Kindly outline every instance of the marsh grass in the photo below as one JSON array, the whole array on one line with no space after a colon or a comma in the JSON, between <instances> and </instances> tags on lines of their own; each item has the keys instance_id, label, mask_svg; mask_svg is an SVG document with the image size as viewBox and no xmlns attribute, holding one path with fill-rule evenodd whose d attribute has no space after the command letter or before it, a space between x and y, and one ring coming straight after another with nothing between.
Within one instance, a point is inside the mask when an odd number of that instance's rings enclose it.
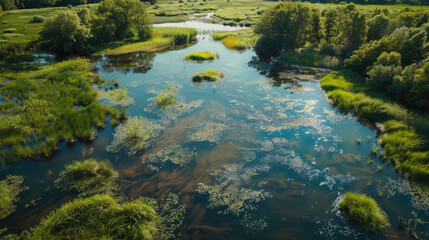
<instances>
[{"instance_id":1,"label":"marsh grass","mask_svg":"<svg viewBox=\"0 0 429 240\"><path fill-rule=\"evenodd\" d=\"M151 144L155 137L159 135L164 128L159 124L142 117L134 117L132 118L128 118L126 122L118 126L114 135L112 143L106 148L107 151L116 153L124 149L130 157L138 152L145 150L150 144Z\"/></svg>"},{"instance_id":2,"label":"marsh grass","mask_svg":"<svg viewBox=\"0 0 429 240\"><path fill-rule=\"evenodd\" d=\"M0 158L3 163L18 161L22 159L38 158L42 155L48 157L58 148L57 144L61 141L74 142L76 137L83 140L92 140L94 135L93 127L104 127L106 116L118 117L118 110L100 104L95 97L95 92L92 87L93 79L93 74L89 73L89 61L84 59L76 59L45 66L38 70L15 73L4 73L0 75L11 80L0 84L0 94L9 98L9 102L0 103L0 109L11 116L0 116L0 122L5 123L0 126Z\"/></svg>"},{"instance_id":3,"label":"marsh grass","mask_svg":"<svg viewBox=\"0 0 429 240\"><path fill-rule=\"evenodd\" d=\"M385 132L381 138L382 155L387 158L392 162L396 164L395 169L409 175L411 178L429 178L429 164L427 160L429 157L429 133L427 130L427 125L428 119L413 112L396 103L391 101L388 96L373 89L365 84L365 80L358 74L347 70L334 71L321 79L321 87L328 92L328 97L332 100L335 105L341 109L355 113L358 116L377 122L381 122Z\"/></svg>"},{"instance_id":4,"label":"marsh grass","mask_svg":"<svg viewBox=\"0 0 429 240\"><path fill-rule=\"evenodd\" d=\"M95 195L95 196L83 199L79 198L67 203L60 208L52 212L41 221L40 224L26 232L25 239L35 240L40 239L144 239L153 239L156 229L155 224L156 214L153 208L146 204L144 200L138 199L129 202L119 203L118 200L108 195Z\"/></svg>"},{"instance_id":5,"label":"marsh grass","mask_svg":"<svg viewBox=\"0 0 429 240\"><path fill-rule=\"evenodd\" d=\"M254 45L257 39L257 37L253 32L252 30L248 29L244 30L234 31L219 32L216 32L212 34L213 39L221 42L228 48L232 50L239 51L243 51L250 47Z\"/></svg>"},{"instance_id":6,"label":"marsh grass","mask_svg":"<svg viewBox=\"0 0 429 240\"><path fill-rule=\"evenodd\" d=\"M165 89L160 91L157 95L155 99L155 103L162 109L163 109L170 105L174 104L176 100L176 96L178 93L178 91L174 88L172 84L169 84Z\"/></svg>"},{"instance_id":7,"label":"marsh grass","mask_svg":"<svg viewBox=\"0 0 429 240\"><path fill-rule=\"evenodd\" d=\"M109 161L98 162L94 159L88 159L82 162L76 161L71 164L65 166L65 170L64 170L59 174L59 178L55 182L56 187L65 191L75 190L79 192L81 196L85 196L103 193L110 193L116 190L117 186L115 182L119 175L119 173L109 166Z\"/></svg>"},{"instance_id":8,"label":"marsh grass","mask_svg":"<svg viewBox=\"0 0 429 240\"><path fill-rule=\"evenodd\" d=\"M339 209L343 212L348 219L358 223L368 231L377 232L390 225L385 212L382 211L375 200L365 195L350 193L352 192L347 192L339 204Z\"/></svg>"},{"instance_id":9,"label":"marsh grass","mask_svg":"<svg viewBox=\"0 0 429 240\"><path fill-rule=\"evenodd\" d=\"M213 54L211 51L200 51L202 52L197 52L191 53L186 55L184 59L190 61L200 62L207 61L211 61L215 60L216 56L214 52Z\"/></svg>"},{"instance_id":10,"label":"marsh grass","mask_svg":"<svg viewBox=\"0 0 429 240\"><path fill-rule=\"evenodd\" d=\"M19 200L19 194L24 191L28 189L28 187L21 186L24 180L25 179L21 176L8 175L4 180L0 181L0 219L3 219L14 212L16 208L16 204Z\"/></svg>"},{"instance_id":11,"label":"marsh grass","mask_svg":"<svg viewBox=\"0 0 429 240\"><path fill-rule=\"evenodd\" d=\"M208 71L201 72L194 75L193 74L192 80L195 82L200 82L204 80L214 82L212 81L216 81L220 78L222 78L224 77L224 73L223 72L219 72L215 70L206 70Z\"/></svg>"},{"instance_id":12,"label":"marsh grass","mask_svg":"<svg viewBox=\"0 0 429 240\"><path fill-rule=\"evenodd\" d=\"M184 44L188 44L194 42L198 33L196 29L192 28L168 27L154 27L154 37L147 41L142 42L137 39L128 39L124 41L113 42L106 44L102 44L95 46L96 51L96 55L103 54L110 55L121 54L140 51L151 52L162 50L176 45Z\"/></svg>"}]
</instances>

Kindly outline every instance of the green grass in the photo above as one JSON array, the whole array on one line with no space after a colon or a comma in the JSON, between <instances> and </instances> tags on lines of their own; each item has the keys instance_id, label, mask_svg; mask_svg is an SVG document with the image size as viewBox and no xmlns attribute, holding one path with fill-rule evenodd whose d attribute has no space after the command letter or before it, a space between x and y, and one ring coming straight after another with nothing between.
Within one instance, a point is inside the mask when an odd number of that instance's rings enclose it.
<instances>
[{"instance_id":1,"label":"green grass","mask_svg":"<svg viewBox=\"0 0 429 240\"><path fill-rule=\"evenodd\" d=\"M224 73L223 72L219 72L214 70L206 70L208 71L201 72L194 75L193 75L192 79L193 81L198 82L203 80L210 81L216 81L220 78L224 77Z\"/></svg>"},{"instance_id":2,"label":"green grass","mask_svg":"<svg viewBox=\"0 0 429 240\"><path fill-rule=\"evenodd\" d=\"M200 51L202 52L197 52L191 53L186 55L184 59L190 61L202 62L203 61L211 61L215 59L216 55L210 51Z\"/></svg>"},{"instance_id":3,"label":"green grass","mask_svg":"<svg viewBox=\"0 0 429 240\"><path fill-rule=\"evenodd\" d=\"M109 193L115 190L117 186L115 182L116 178L120 175L113 168L109 167L109 161L98 162L94 159L88 159L82 162L76 161L71 164L65 166L65 170L64 170L59 174L59 178L55 182L56 187L61 189L65 191L75 190L79 192L81 196L85 196L103 193Z\"/></svg>"},{"instance_id":4,"label":"green grass","mask_svg":"<svg viewBox=\"0 0 429 240\"><path fill-rule=\"evenodd\" d=\"M38 158L43 155L49 158L56 149L59 141L75 142L75 138L86 140L93 139L95 126L100 128L104 127L106 116L111 115L117 119L119 110L101 105L95 98L96 93L92 86L95 80L94 74L88 71L90 64L88 60L82 59L76 59L45 66L37 70L14 73L2 73L0 77L10 79L10 81L0 83L0 93L7 101L0 104L0 111L9 115L0 117L0 159L2 163L18 161L24 159Z\"/></svg>"},{"instance_id":5,"label":"green grass","mask_svg":"<svg viewBox=\"0 0 429 240\"><path fill-rule=\"evenodd\" d=\"M96 51L96 55L103 54L109 55L122 54L132 52L141 51L152 52L162 50L173 46L179 44L186 44L194 42L197 34L196 30L192 28L159 27L154 27L154 37L147 41L141 42L136 39L130 39L123 41L114 42L95 46Z\"/></svg>"},{"instance_id":6,"label":"green grass","mask_svg":"<svg viewBox=\"0 0 429 240\"><path fill-rule=\"evenodd\" d=\"M146 204L145 200L139 199L129 202L119 203L117 199L107 195L97 195L84 199L77 199L52 212L42 220L40 224L27 232L25 239L35 240L44 239L144 239L153 239L153 236L156 232L156 214L153 208Z\"/></svg>"},{"instance_id":7,"label":"green grass","mask_svg":"<svg viewBox=\"0 0 429 240\"><path fill-rule=\"evenodd\" d=\"M320 53L317 49L311 48L303 48L305 49L293 50L288 51L282 54L279 59L281 62L288 63L296 64L304 66L315 67L321 67L334 69L342 65L342 61L336 57L332 56L327 56Z\"/></svg>"},{"instance_id":8,"label":"green grass","mask_svg":"<svg viewBox=\"0 0 429 240\"><path fill-rule=\"evenodd\" d=\"M349 192L344 195L344 196L339 205L340 209L345 215L348 219L356 222L362 226L368 231L377 232L390 225L386 214L380 208L375 200L365 195L356 194Z\"/></svg>"},{"instance_id":9,"label":"green grass","mask_svg":"<svg viewBox=\"0 0 429 240\"><path fill-rule=\"evenodd\" d=\"M334 71L321 79L321 87L328 92L328 97L332 100L335 105L341 109L353 112L359 116L383 124L385 132L381 139L381 145L384 151L391 162L396 163L395 169L413 178L429 178L429 146L429 131L427 130L429 125L429 119L419 115L390 100L387 96L373 89L365 84L365 80L358 74L347 70Z\"/></svg>"},{"instance_id":10,"label":"green grass","mask_svg":"<svg viewBox=\"0 0 429 240\"><path fill-rule=\"evenodd\" d=\"M221 42L228 48L232 50L239 51L243 51L251 47L256 43L257 37L253 32L252 30L248 29L244 30L234 31L216 32L212 34L213 39Z\"/></svg>"}]
</instances>

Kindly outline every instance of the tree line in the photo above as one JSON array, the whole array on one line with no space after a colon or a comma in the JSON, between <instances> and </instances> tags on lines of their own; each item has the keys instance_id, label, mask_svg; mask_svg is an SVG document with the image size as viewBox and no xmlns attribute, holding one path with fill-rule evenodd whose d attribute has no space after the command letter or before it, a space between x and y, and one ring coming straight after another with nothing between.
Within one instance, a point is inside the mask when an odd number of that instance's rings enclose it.
<instances>
[{"instance_id":1,"label":"tree line","mask_svg":"<svg viewBox=\"0 0 429 240\"><path fill-rule=\"evenodd\" d=\"M29 8L41 8L45 7L66 6L70 5L73 6L87 4L95 3L99 3L101 1L99 0L0 0L0 5L1 9L5 10L9 10ZM141 2L149 2L153 4L157 2L156 0L141 0Z\"/></svg>"},{"instance_id":2,"label":"tree line","mask_svg":"<svg viewBox=\"0 0 429 240\"><path fill-rule=\"evenodd\" d=\"M138 0L102 0L95 13L92 16L87 8L81 8L77 10L72 10L62 11L53 18L48 20L40 34L45 47L59 54L68 55L86 55L92 51L92 46L98 44L121 40L128 38L138 37L138 39L143 41L152 38L151 17L147 8L147 5Z\"/></svg>"},{"instance_id":3,"label":"tree line","mask_svg":"<svg viewBox=\"0 0 429 240\"><path fill-rule=\"evenodd\" d=\"M317 54L335 57L344 60L344 67L359 73L365 77L367 84L378 91L386 93L393 99L406 105L426 111L429 110L429 13L424 11L413 11L409 9L401 11L390 11L386 9L378 9L371 11L361 11L353 4L342 5L322 11L309 5L298 2L282 2L267 10L255 27L254 31L261 36L256 43L255 50L261 58L268 58L290 51L312 48Z\"/></svg>"}]
</instances>

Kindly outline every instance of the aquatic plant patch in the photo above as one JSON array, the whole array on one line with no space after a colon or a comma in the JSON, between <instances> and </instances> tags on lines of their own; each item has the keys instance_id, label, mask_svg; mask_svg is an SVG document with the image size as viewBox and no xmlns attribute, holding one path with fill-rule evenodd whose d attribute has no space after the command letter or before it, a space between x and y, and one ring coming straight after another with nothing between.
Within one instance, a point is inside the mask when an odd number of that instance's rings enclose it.
<instances>
[{"instance_id":1,"label":"aquatic plant patch","mask_svg":"<svg viewBox=\"0 0 429 240\"><path fill-rule=\"evenodd\" d=\"M40 224L30 230L26 234L26 239L117 239L153 239L154 235L157 231L155 226L156 222L156 211L141 198L128 202L122 202L108 195L96 195L88 198L79 198L67 203L60 208L52 212L41 221Z\"/></svg>"},{"instance_id":2,"label":"aquatic plant patch","mask_svg":"<svg viewBox=\"0 0 429 240\"><path fill-rule=\"evenodd\" d=\"M69 165L66 165L64 170L59 174L59 178L55 182L56 187L65 191L75 190L79 192L81 196L85 196L103 193L110 193L116 190L117 186L115 182L119 175L119 173L109 166L109 162L107 161L99 162L94 159L88 159L82 162L76 161Z\"/></svg>"},{"instance_id":3,"label":"aquatic plant patch","mask_svg":"<svg viewBox=\"0 0 429 240\"><path fill-rule=\"evenodd\" d=\"M186 148L182 148L179 144L173 144L161 150L154 154L150 154L146 156L142 157L144 164L148 164L151 169L158 171L169 163L176 164L174 165L184 166L194 159L194 157L190 150Z\"/></svg>"},{"instance_id":4,"label":"aquatic plant patch","mask_svg":"<svg viewBox=\"0 0 429 240\"><path fill-rule=\"evenodd\" d=\"M211 122L204 122L206 123L196 126L195 125L195 129L193 133L186 138L190 142L202 142L206 141L215 143L219 141L223 133L228 129L229 129L227 125L219 123Z\"/></svg>"},{"instance_id":5,"label":"aquatic plant patch","mask_svg":"<svg viewBox=\"0 0 429 240\"><path fill-rule=\"evenodd\" d=\"M131 97L127 95L127 90L128 89L125 88L121 89L117 89L109 91L107 91L101 90L97 91L97 98L100 102L109 106L122 108L127 107L134 104L134 99Z\"/></svg>"},{"instance_id":6,"label":"aquatic plant patch","mask_svg":"<svg viewBox=\"0 0 429 240\"><path fill-rule=\"evenodd\" d=\"M155 99L155 103L161 108L163 109L170 105L174 104L176 100L176 96L178 93L177 89L172 85L170 83L165 89L160 91L157 95Z\"/></svg>"},{"instance_id":7,"label":"aquatic plant patch","mask_svg":"<svg viewBox=\"0 0 429 240\"><path fill-rule=\"evenodd\" d=\"M211 61L215 60L216 56L218 59L218 55L216 55L210 51L200 51L202 52L197 52L191 53L186 55L184 59L190 61L202 62L207 61Z\"/></svg>"},{"instance_id":8,"label":"aquatic plant patch","mask_svg":"<svg viewBox=\"0 0 429 240\"><path fill-rule=\"evenodd\" d=\"M28 189L28 187L22 186L24 179L22 176L8 175L5 179L0 181L0 220L5 218L14 212L16 208L16 204L19 200L19 194L24 191Z\"/></svg>"},{"instance_id":9,"label":"aquatic plant patch","mask_svg":"<svg viewBox=\"0 0 429 240\"><path fill-rule=\"evenodd\" d=\"M213 82L219 80L217 79L225 77L223 72L219 72L215 70L206 70L208 71L201 72L193 75L192 80L195 82L200 82L204 80Z\"/></svg>"},{"instance_id":10,"label":"aquatic plant patch","mask_svg":"<svg viewBox=\"0 0 429 240\"><path fill-rule=\"evenodd\" d=\"M153 121L146 118L139 116L141 117L134 117L130 118L124 123L118 126L114 134L112 143L106 147L107 151L116 153L122 150L126 151L129 156L136 154L137 152L145 150L153 141L164 129L164 127L157 123Z\"/></svg>"},{"instance_id":11,"label":"aquatic plant patch","mask_svg":"<svg viewBox=\"0 0 429 240\"><path fill-rule=\"evenodd\" d=\"M14 73L2 73L0 77L9 79L0 83L0 94L7 97L8 101L0 103L0 110L10 116L0 116L0 161L4 163L18 161L23 159L38 158L42 155L49 157L57 148L58 142L64 140L68 142L74 142L76 138L84 140L90 140L94 138L95 127L100 128L104 127L106 117L110 115L114 118L118 118L118 110L101 104L97 101L92 84L95 79L93 74L88 71L90 64L88 60L82 59L75 59L41 67L39 70Z\"/></svg>"},{"instance_id":12,"label":"aquatic plant patch","mask_svg":"<svg viewBox=\"0 0 429 240\"><path fill-rule=\"evenodd\" d=\"M390 225L385 212L382 211L376 201L373 199L364 195L347 192L344 196L339 205L340 210L344 213L347 218L351 220L356 222L364 227L367 231L377 232Z\"/></svg>"}]
</instances>

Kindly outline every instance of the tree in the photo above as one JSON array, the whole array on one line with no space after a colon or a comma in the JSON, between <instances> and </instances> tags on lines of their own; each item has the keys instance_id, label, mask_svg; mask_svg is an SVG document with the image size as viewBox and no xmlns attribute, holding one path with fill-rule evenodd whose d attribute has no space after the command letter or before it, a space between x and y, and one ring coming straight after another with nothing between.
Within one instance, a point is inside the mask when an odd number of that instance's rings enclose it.
<instances>
[{"instance_id":1,"label":"tree","mask_svg":"<svg viewBox=\"0 0 429 240\"><path fill-rule=\"evenodd\" d=\"M282 2L267 10L255 26L255 33L263 35L273 40L280 42L283 49L293 49L301 47L306 43L306 34L307 26L309 25L311 17L310 8L305 4L298 2Z\"/></svg>"},{"instance_id":2,"label":"tree","mask_svg":"<svg viewBox=\"0 0 429 240\"><path fill-rule=\"evenodd\" d=\"M327 42L328 43L332 43L334 39L337 35L338 34L337 23L337 19L338 13L336 9L332 8L328 10L327 10L325 14L325 24L324 22L325 30L325 38Z\"/></svg>"},{"instance_id":3,"label":"tree","mask_svg":"<svg viewBox=\"0 0 429 240\"><path fill-rule=\"evenodd\" d=\"M320 13L319 9L313 8L311 11L311 18L308 33L309 33L308 37L308 41L313 45L318 45L321 41L323 37L321 21Z\"/></svg>"},{"instance_id":4,"label":"tree","mask_svg":"<svg viewBox=\"0 0 429 240\"><path fill-rule=\"evenodd\" d=\"M339 33L336 39L337 43L343 46L344 49L349 50L354 50L358 48L365 42L366 35L366 31L365 16L360 12L359 12L354 4L349 4L344 7L340 7L340 20L338 24L338 29Z\"/></svg>"},{"instance_id":5,"label":"tree","mask_svg":"<svg viewBox=\"0 0 429 240\"><path fill-rule=\"evenodd\" d=\"M426 62L422 68L418 69L416 74L414 78L413 86L410 91L408 95L408 101L412 103L413 105L422 109L429 109L429 62Z\"/></svg>"},{"instance_id":6,"label":"tree","mask_svg":"<svg viewBox=\"0 0 429 240\"><path fill-rule=\"evenodd\" d=\"M43 39L48 41L50 46L52 50L60 54L87 54L89 51L89 47L88 40L91 36L89 28L82 24L81 20L77 14L73 11L63 11L56 16L52 19L47 21L43 29L40 33Z\"/></svg>"},{"instance_id":7,"label":"tree","mask_svg":"<svg viewBox=\"0 0 429 240\"><path fill-rule=\"evenodd\" d=\"M378 58L374 65L370 70L368 74L367 82L377 89L380 90L387 91L388 87L392 84L394 77L401 74L402 70L401 63L401 55L396 52L386 53L388 52L383 52Z\"/></svg>"},{"instance_id":8,"label":"tree","mask_svg":"<svg viewBox=\"0 0 429 240\"><path fill-rule=\"evenodd\" d=\"M151 21L149 13L146 5L138 0L103 0L100 4L93 19L91 24L94 35L98 43L108 42L116 40L121 40L127 37L132 37L137 33L141 40L144 40L151 37L152 30L150 26Z\"/></svg>"},{"instance_id":9,"label":"tree","mask_svg":"<svg viewBox=\"0 0 429 240\"><path fill-rule=\"evenodd\" d=\"M367 35L367 42L374 40L377 40L381 38L386 35L386 30L387 32L389 24L389 20L385 15L381 14L372 18L367 21L368 30Z\"/></svg>"}]
</instances>

